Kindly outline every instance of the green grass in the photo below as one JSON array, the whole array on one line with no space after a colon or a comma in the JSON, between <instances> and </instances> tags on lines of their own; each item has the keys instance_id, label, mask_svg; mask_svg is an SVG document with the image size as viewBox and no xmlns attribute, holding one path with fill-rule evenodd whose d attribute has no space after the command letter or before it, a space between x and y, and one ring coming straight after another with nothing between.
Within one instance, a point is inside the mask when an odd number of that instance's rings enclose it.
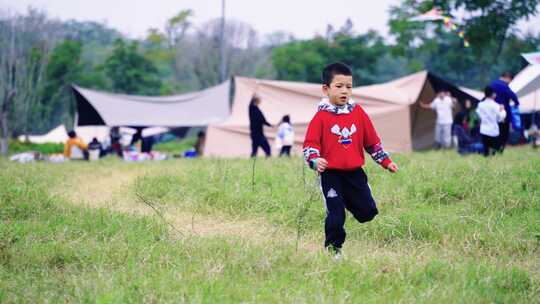
<instances>
[{"instance_id":1,"label":"green grass","mask_svg":"<svg viewBox=\"0 0 540 304\"><path fill-rule=\"evenodd\" d=\"M26 142L14 141L9 141L9 154L14 154L18 153L31 151L35 151L39 152L43 154L48 154L63 153L64 148L64 144L50 143L38 144Z\"/></svg>"},{"instance_id":2,"label":"green grass","mask_svg":"<svg viewBox=\"0 0 540 304\"><path fill-rule=\"evenodd\" d=\"M478 156L461 157L453 152L433 152L394 156L402 171L393 176L370 163L365 167L381 213L369 224L359 224L349 215L346 226L348 233L344 260L336 263L320 250L312 249L322 247L324 210L315 174L304 168L300 159L257 159L254 168L252 160L179 160L156 163L129 164L113 159L95 163L37 164L13 164L0 160L0 302L87 302L110 303L141 302L183 302L360 303L540 303L540 154L528 148L510 149L505 155L489 159ZM208 219L228 219L232 222L250 221L273 227L279 233L266 235L223 233L219 235L178 234L156 216L135 216L104 209L88 209L79 202L97 200L100 193L80 190L77 176L87 183L96 183L95 176L114 179L131 174L138 177L120 186L108 200L112 203L128 200L136 208L145 208L133 195L137 193L165 212L174 208ZM66 193L78 193L86 197L70 198ZM300 239L300 250L296 250L295 239ZM106 180L102 194L110 184ZM245 229L257 229L256 224Z\"/></svg>"},{"instance_id":3,"label":"green grass","mask_svg":"<svg viewBox=\"0 0 540 304\"><path fill-rule=\"evenodd\" d=\"M175 154L179 154L183 152L192 148L196 142L197 138L195 137L190 137L180 140L176 140L168 142L160 143L156 144L153 146L153 150L161 152Z\"/></svg>"}]
</instances>

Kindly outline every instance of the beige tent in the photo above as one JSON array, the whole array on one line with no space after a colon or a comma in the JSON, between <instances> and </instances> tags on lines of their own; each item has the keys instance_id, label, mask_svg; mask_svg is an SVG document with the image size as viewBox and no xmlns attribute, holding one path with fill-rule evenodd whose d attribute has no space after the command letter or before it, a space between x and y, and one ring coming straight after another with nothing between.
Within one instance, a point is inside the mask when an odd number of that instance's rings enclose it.
<instances>
[{"instance_id":1,"label":"beige tent","mask_svg":"<svg viewBox=\"0 0 540 304\"><path fill-rule=\"evenodd\" d=\"M251 149L249 130L248 105L254 92L262 98L260 108L270 123L277 125L284 115L290 115L295 131L295 146L292 153L300 154L307 126L316 111L316 107L322 96L321 85L295 82L261 80L236 77L234 102L231 116L225 122L208 126L204 155L208 157L248 157ZM387 150L397 152L406 152L432 147L435 116L433 111L421 109L418 105L419 99L429 103L434 97L436 90L444 88L450 90L452 94L460 99L468 98L477 99L425 70L387 83L354 88L353 99L363 107L370 116ZM271 142L274 156L276 153L273 143L276 128L266 128L265 133Z\"/></svg>"}]
</instances>

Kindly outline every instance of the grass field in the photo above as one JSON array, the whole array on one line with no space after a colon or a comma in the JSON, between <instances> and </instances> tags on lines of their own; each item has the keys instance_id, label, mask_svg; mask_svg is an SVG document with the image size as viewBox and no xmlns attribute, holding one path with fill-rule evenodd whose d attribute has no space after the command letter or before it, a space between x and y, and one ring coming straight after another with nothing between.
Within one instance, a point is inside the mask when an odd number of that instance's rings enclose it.
<instances>
[{"instance_id":1,"label":"grass field","mask_svg":"<svg viewBox=\"0 0 540 304\"><path fill-rule=\"evenodd\" d=\"M349 215L347 223L348 238L344 248L345 258L337 263L322 250L324 210L316 176L304 167L300 159L216 160L174 160L155 163L124 163L113 158L94 163L76 162L61 164L12 164L0 159L0 303L69 302L124 303L128 302L213 303L233 302L266 303L540 303L540 152L526 147L508 150L505 155L487 159L477 156L461 157L454 152L430 152L393 156L402 169L395 176L380 169L369 160L366 170L381 213L371 223L359 224Z\"/></svg>"}]
</instances>

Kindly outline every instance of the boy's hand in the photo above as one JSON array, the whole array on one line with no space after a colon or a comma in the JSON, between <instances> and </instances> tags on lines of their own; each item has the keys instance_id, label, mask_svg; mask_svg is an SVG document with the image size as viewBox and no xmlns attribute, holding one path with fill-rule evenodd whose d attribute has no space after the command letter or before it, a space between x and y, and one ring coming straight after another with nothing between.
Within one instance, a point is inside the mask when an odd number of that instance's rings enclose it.
<instances>
[{"instance_id":1,"label":"boy's hand","mask_svg":"<svg viewBox=\"0 0 540 304\"><path fill-rule=\"evenodd\" d=\"M387 166L387 168L390 172L395 173L398 171L398 167L396 163L392 162Z\"/></svg>"},{"instance_id":2,"label":"boy's hand","mask_svg":"<svg viewBox=\"0 0 540 304\"><path fill-rule=\"evenodd\" d=\"M325 171L327 167L328 163L326 159L322 158L317 158L316 163L316 167L317 171L321 173Z\"/></svg>"}]
</instances>

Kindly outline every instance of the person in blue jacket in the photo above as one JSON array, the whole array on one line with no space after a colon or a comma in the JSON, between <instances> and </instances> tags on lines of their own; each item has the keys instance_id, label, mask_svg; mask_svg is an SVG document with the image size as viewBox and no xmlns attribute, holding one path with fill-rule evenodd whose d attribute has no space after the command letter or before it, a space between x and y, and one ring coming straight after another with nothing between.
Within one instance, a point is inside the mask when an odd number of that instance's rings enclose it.
<instances>
[{"instance_id":1,"label":"person in blue jacket","mask_svg":"<svg viewBox=\"0 0 540 304\"><path fill-rule=\"evenodd\" d=\"M264 134L263 129L264 125L271 127L272 126L266 119L261 111L258 106L262 100L258 96L254 95L250 101L249 110L250 128L250 132L252 143L252 148L251 157L256 157L258 147L262 148L267 157L271 157L271 149L267 139Z\"/></svg>"},{"instance_id":2,"label":"person in blue jacket","mask_svg":"<svg viewBox=\"0 0 540 304\"><path fill-rule=\"evenodd\" d=\"M499 136L500 152L502 153L508 140L510 128L510 123L512 123L515 129L520 129L517 126L517 122L512 118L516 115L512 115L512 108L519 106L519 101L517 96L512 90L509 86L509 84L512 80L512 75L508 72L504 72L499 79L493 81L489 86L493 89L496 94L495 101L500 104L504 106L506 113L506 117L504 121L499 124L500 135Z\"/></svg>"}]
</instances>

